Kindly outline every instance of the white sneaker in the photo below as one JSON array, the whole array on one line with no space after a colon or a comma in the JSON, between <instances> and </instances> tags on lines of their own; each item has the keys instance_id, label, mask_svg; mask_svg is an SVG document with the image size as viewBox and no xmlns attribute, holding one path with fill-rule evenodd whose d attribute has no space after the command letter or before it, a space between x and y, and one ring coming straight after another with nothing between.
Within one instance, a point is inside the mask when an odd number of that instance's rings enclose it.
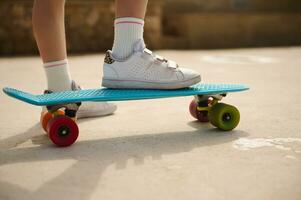
<instances>
[{"instance_id":1,"label":"white sneaker","mask_svg":"<svg viewBox=\"0 0 301 200\"><path fill-rule=\"evenodd\" d=\"M97 117L102 116L109 115L115 112L117 108L116 104L105 102L82 102L77 113L77 119L84 118ZM80 86L78 86L73 80L72 82L72 90L81 90ZM46 107L43 106L42 109L42 114L47 111ZM50 91L44 91L47 92L52 92Z\"/></svg>"},{"instance_id":2,"label":"white sneaker","mask_svg":"<svg viewBox=\"0 0 301 200\"><path fill-rule=\"evenodd\" d=\"M116 104L105 102L82 102L82 103L77 113L77 117L78 119L85 118L97 117L104 116L112 114L116 111L117 107Z\"/></svg>"},{"instance_id":3,"label":"white sneaker","mask_svg":"<svg viewBox=\"0 0 301 200\"><path fill-rule=\"evenodd\" d=\"M129 88L152 89L177 89L187 87L193 85L201 81L200 75L195 71L183 68L179 68L177 64L173 61L167 60L163 58L152 53L150 50L146 49L143 41L139 40L134 47L134 52L130 57L123 61L114 58L111 51L107 51L104 62L103 73L102 86L110 88Z\"/></svg>"}]
</instances>

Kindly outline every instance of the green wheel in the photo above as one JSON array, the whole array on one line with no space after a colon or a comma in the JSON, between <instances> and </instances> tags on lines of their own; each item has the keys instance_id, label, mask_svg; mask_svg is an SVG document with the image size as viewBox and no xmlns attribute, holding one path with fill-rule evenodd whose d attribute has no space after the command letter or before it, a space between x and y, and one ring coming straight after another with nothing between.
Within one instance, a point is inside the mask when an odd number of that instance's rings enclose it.
<instances>
[{"instance_id":1,"label":"green wheel","mask_svg":"<svg viewBox=\"0 0 301 200\"><path fill-rule=\"evenodd\" d=\"M209 112L209 120L211 124L218 128L222 130L227 131L234 129L238 124L240 119L240 114L237 108L231 105L226 104L222 103L218 103L213 106L212 107Z\"/></svg>"}]
</instances>

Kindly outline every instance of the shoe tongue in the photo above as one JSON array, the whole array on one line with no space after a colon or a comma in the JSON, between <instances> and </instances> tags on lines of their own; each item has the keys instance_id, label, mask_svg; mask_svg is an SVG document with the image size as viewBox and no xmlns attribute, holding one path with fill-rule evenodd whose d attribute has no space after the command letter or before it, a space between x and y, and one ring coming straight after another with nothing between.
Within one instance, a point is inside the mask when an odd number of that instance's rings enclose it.
<instances>
[{"instance_id":1,"label":"shoe tongue","mask_svg":"<svg viewBox=\"0 0 301 200\"><path fill-rule=\"evenodd\" d=\"M141 39L139 39L134 45L134 52L143 52L143 51L146 47L146 46L143 40Z\"/></svg>"}]
</instances>

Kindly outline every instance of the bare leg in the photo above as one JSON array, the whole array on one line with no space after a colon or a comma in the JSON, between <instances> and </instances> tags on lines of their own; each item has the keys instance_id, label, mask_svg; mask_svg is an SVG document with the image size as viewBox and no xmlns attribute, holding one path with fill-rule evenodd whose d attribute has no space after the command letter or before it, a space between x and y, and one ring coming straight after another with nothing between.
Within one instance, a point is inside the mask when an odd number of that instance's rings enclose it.
<instances>
[{"instance_id":1,"label":"bare leg","mask_svg":"<svg viewBox=\"0 0 301 200\"><path fill-rule=\"evenodd\" d=\"M127 17L133 17L137 18L144 19L148 0L116 0L116 18Z\"/></svg>"},{"instance_id":2,"label":"bare leg","mask_svg":"<svg viewBox=\"0 0 301 200\"><path fill-rule=\"evenodd\" d=\"M56 61L66 59L67 55L66 50L65 29L64 22L64 8L65 0L35 0L34 3L32 19L33 25L33 29L35 37L39 50L42 59L44 63L52 61Z\"/></svg>"},{"instance_id":3,"label":"bare leg","mask_svg":"<svg viewBox=\"0 0 301 200\"><path fill-rule=\"evenodd\" d=\"M32 18L33 30L37 44L39 49L40 55L43 61L48 85L48 89L54 91L62 91L71 89L71 81L72 81L67 60L65 32L64 19L64 8L65 0L35 0L34 2Z\"/></svg>"},{"instance_id":4,"label":"bare leg","mask_svg":"<svg viewBox=\"0 0 301 200\"><path fill-rule=\"evenodd\" d=\"M130 56L133 52L134 46L139 40L143 41L144 19L148 0L115 0L116 12L116 18L114 22L114 41L112 49L113 56L118 59L123 60Z\"/></svg>"},{"instance_id":5,"label":"bare leg","mask_svg":"<svg viewBox=\"0 0 301 200\"><path fill-rule=\"evenodd\" d=\"M33 10L33 14L32 18L34 35L39 49L40 55L44 63L44 67L48 84L48 89L54 91L64 91L73 89L71 83L72 80L69 71L69 67L67 59L64 18L64 8L65 0L35 0ZM86 102L88 103L83 103L78 112L78 118L89 117L93 117L105 115L113 113L116 109L116 105L103 102Z\"/></svg>"}]
</instances>

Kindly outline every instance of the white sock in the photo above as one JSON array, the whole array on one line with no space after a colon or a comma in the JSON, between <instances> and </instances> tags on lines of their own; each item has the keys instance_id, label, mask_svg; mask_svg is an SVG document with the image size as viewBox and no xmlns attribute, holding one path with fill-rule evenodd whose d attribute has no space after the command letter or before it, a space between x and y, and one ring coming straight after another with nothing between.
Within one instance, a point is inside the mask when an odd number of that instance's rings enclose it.
<instances>
[{"instance_id":1,"label":"white sock","mask_svg":"<svg viewBox=\"0 0 301 200\"><path fill-rule=\"evenodd\" d=\"M132 54L134 46L135 43L139 40L143 40L143 38L144 20L142 19L130 17L126 17L122 18L119 18L115 19L114 24L114 41L112 51L112 53L115 58L123 60Z\"/></svg>"},{"instance_id":2,"label":"white sock","mask_svg":"<svg viewBox=\"0 0 301 200\"><path fill-rule=\"evenodd\" d=\"M56 92L60 91L71 90L71 84L72 80L70 75L68 61L67 59L63 60L57 61L52 62L44 63L44 67L47 79L48 86L48 90L54 91Z\"/></svg>"}]
</instances>

